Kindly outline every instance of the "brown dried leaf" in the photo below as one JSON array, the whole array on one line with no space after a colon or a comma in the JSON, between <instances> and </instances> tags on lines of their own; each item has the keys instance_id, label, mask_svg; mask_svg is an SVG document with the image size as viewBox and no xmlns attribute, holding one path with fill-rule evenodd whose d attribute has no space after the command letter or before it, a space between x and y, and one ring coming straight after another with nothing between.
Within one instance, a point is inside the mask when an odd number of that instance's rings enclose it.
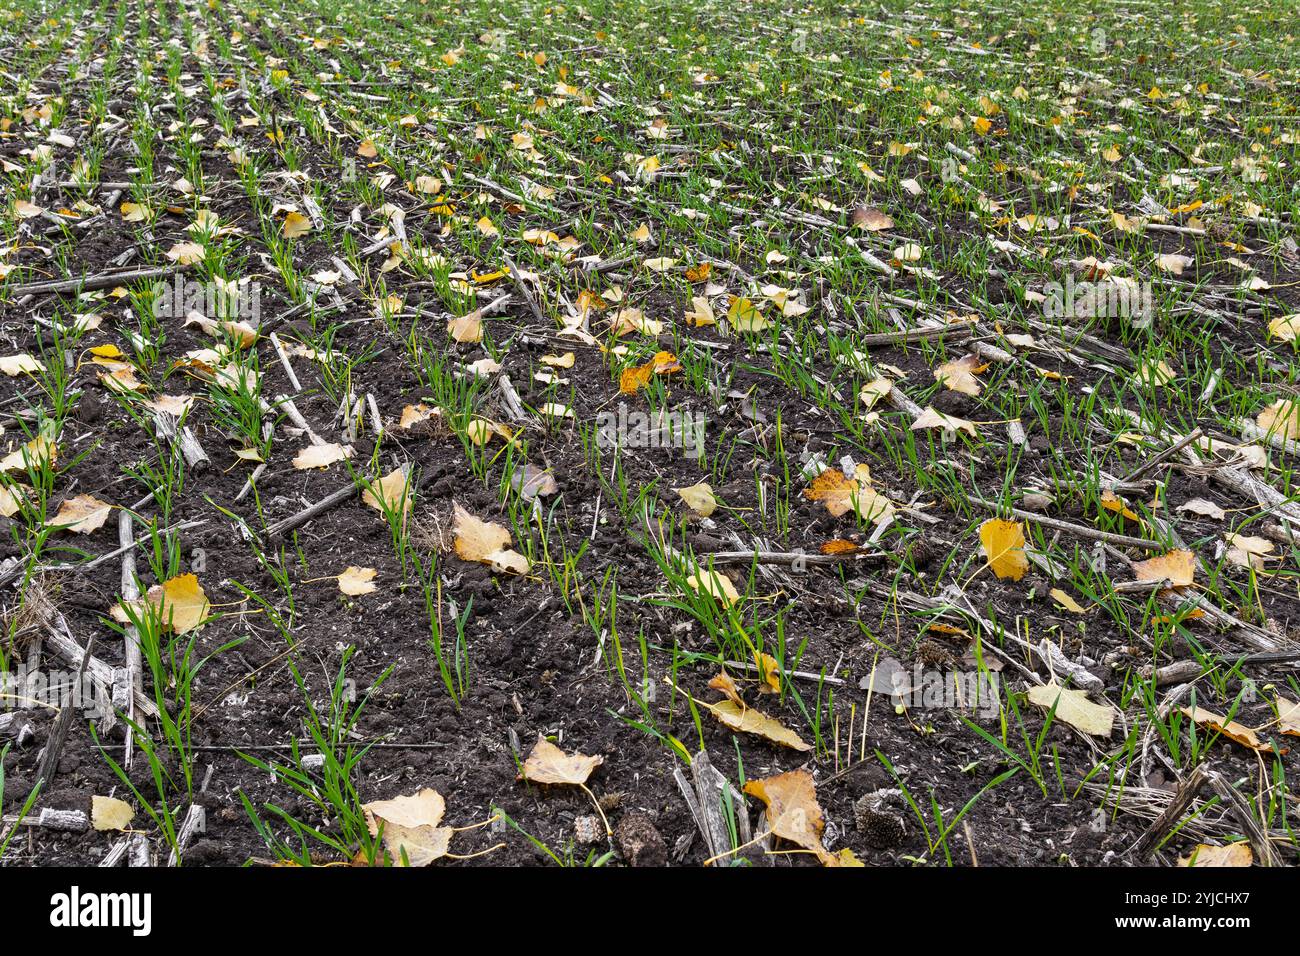
<instances>
[{"instance_id":1,"label":"brown dried leaf","mask_svg":"<svg viewBox=\"0 0 1300 956\"><path fill-rule=\"evenodd\" d=\"M1179 711L1192 720L1199 726L1216 731L1235 742L1257 751L1269 751L1271 747L1261 741L1255 731L1235 721L1230 721L1223 715L1198 707L1194 709L1182 706Z\"/></svg>"},{"instance_id":2,"label":"brown dried leaf","mask_svg":"<svg viewBox=\"0 0 1300 956\"><path fill-rule=\"evenodd\" d=\"M764 803L767 826L772 834L813 852L824 862L828 854L822 843L822 833L824 829L824 814L817 801L814 782L810 772L800 769L770 777L748 781L744 788L745 792L756 797Z\"/></svg>"},{"instance_id":3,"label":"brown dried leaf","mask_svg":"<svg viewBox=\"0 0 1300 956\"><path fill-rule=\"evenodd\" d=\"M852 210L850 222L852 226L870 232L885 231L893 228L895 224L893 219L887 214L873 206L862 205L856 207Z\"/></svg>"}]
</instances>

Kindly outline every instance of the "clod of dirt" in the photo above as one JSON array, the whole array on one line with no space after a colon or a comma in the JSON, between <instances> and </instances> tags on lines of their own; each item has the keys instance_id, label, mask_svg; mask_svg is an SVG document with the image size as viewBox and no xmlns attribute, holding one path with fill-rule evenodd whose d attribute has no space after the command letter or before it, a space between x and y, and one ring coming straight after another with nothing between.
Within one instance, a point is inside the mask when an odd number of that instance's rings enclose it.
<instances>
[{"instance_id":1,"label":"clod of dirt","mask_svg":"<svg viewBox=\"0 0 1300 956\"><path fill-rule=\"evenodd\" d=\"M6 808L15 810L21 807L30 794L32 787L32 781L25 777L14 777L6 775L4 796L8 798Z\"/></svg>"},{"instance_id":2,"label":"clod of dirt","mask_svg":"<svg viewBox=\"0 0 1300 956\"><path fill-rule=\"evenodd\" d=\"M693 533L688 540L690 545L697 553L708 554L706 553L726 550L726 542L716 536L700 533Z\"/></svg>"},{"instance_id":3,"label":"clod of dirt","mask_svg":"<svg viewBox=\"0 0 1300 956\"><path fill-rule=\"evenodd\" d=\"M902 816L890 808L899 790L879 790L863 795L854 805L854 814L856 825L868 845L876 849L891 849L897 847L906 836L906 827Z\"/></svg>"},{"instance_id":4,"label":"clod of dirt","mask_svg":"<svg viewBox=\"0 0 1300 956\"><path fill-rule=\"evenodd\" d=\"M667 849L663 838L649 817L643 813L632 812L625 815L620 821L615 830L616 841L621 854L627 863L634 867L661 867L667 865Z\"/></svg>"},{"instance_id":5,"label":"clod of dirt","mask_svg":"<svg viewBox=\"0 0 1300 956\"><path fill-rule=\"evenodd\" d=\"M874 761L869 762L863 761L847 770L844 775L844 782L849 785L853 793L865 793L875 791L888 786L892 779L880 764Z\"/></svg>"},{"instance_id":6,"label":"clod of dirt","mask_svg":"<svg viewBox=\"0 0 1300 956\"><path fill-rule=\"evenodd\" d=\"M87 392L83 394L76 404L75 413L78 420L84 424L91 425L98 423L103 416L101 399L95 394Z\"/></svg>"}]
</instances>

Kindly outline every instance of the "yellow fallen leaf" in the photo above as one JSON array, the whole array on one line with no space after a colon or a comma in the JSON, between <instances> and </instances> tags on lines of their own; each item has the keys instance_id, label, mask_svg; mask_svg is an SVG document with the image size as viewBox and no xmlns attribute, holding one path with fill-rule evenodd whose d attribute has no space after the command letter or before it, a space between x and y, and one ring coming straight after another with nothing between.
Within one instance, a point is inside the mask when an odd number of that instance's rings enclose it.
<instances>
[{"instance_id":1,"label":"yellow fallen leaf","mask_svg":"<svg viewBox=\"0 0 1300 956\"><path fill-rule=\"evenodd\" d=\"M37 437L21 446L16 450L0 460L0 472L25 471L29 467L41 469L53 463L57 458L57 444L41 434Z\"/></svg>"},{"instance_id":2,"label":"yellow fallen leaf","mask_svg":"<svg viewBox=\"0 0 1300 956\"><path fill-rule=\"evenodd\" d=\"M991 519L981 524L980 533L982 548L990 567L999 578L1017 581L1024 577L1029 565L1024 549L1026 542L1022 524L1018 521L1011 521L1000 519Z\"/></svg>"},{"instance_id":3,"label":"yellow fallen leaf","mask_svg":"<svg viewBox=\"0 0 1300 956\"><path fill-rule=\"evenodd\" d=\"M414 405L406 405L401 414L398 427L403 430L408 430L416 425L437 417L441 418L441 410L435 407L430 407L422 403Z\"/></svg>"},{"instance_id":4,"label":"yellow fallen leaf","mask_svg":"<svg viewBox=\"0 0 1300 956\"><path fill-rule=\"evenodd\" d=\"M443 184L441 180L436 177L425 174L418 176L413 183L415 191L427 195L433 195L440 192Z\"/></svg>"},{"instance_id":5,"label":"yellow fallen leaf","mask_svg":"<svg viewBox=\"0 0 1300 956\"><path fill-rule=\"evenodd\" d=\"M685 274L688 282L693 283L698 283L706 281L712 273L713 264L707 261L688 268Z\"/></svg>"},{"instance_id":6,"label":"yellow fallen leaf","mask_svg":"<svg viewBox=\"0 0 1300 956\"><path fill-rule=\"evenodd\" d=\"M987 370L988 364L974 355L969 355L943 364L933 373L936 380L950 390L972 396L978 396L982 388L975 376Z\"/></svg>"},{"instance_id":7,"label":"yellow fallen leaf","mask_svg":"<svg viewBox=\"0 0 1300 956\"><path fill-rule=\"evenodd\" d=\"M590 756L579 753L567 754L540 734L536 743L523 765L518 778L532 783L549 784L585 785L592 772L605 761L601 755Z\"/></svg>"},{"instance_id":8,"label":"yellow fallen leaf","mask_svg":"<svg viewBox=\"0 0 1300 956\"><path fill-rule=\"evenodd\" d=\"M886 231L893 228L895 224L891 217L876 207L863 205L856 207L852 210L850 221L851 226L868 232Z\"/></svg>"},{"instance_id":9,"label":"yellow fallen leaf","mask_svg":"<svg viewBox=\"0 0 1300 956\"><path fill-rule=\"evenodd\" d=\"M28 493L32 490L25 485L5 483L0 485L0 516L8 518L18 514L28 499Z\"/></svg>"},{"instance_id":10,"label":"yellow fallen leaf","mask_svg":"<svg viewBox=\"0 0 1300 956\"><path fill-rule=\"evenodd\" d=\"M697 514L702 517L709 517L718 506L709 482L700 482L690 486L674 488L679 497Z\"/></svg>"},{"instance_id":11,"label":"yellow fallen leaf","mask_svg":"<svg viewBox=\"0 0 1300 956\"><path fill-rule=\"evenodd\" d=\"M498 436L507 442L512 440L513 434L507 426L484 418L475 418L466 425L466 437L476 446L482 446L488 443L494 436Z\"/></svg>"},{"instance_id":12,"label":"yellow fallen leaf","mask_svg":"<svg viewBox=\"0 0 1300 956\"><path fill-rule=\"evenodd\" d=\"M457 343L480 343L483 338L483 324L480 310L475 310L464 316L450 318L447 323L447 332Z\"/></svg>"},{"instance_id":13,"label":"yellow fallen leaf","mask_svg":"<svg viewBox=\"0 0 1300 956\"><path fill-rule=\"evenodd\" d=\"M99 381L111 391L122 393L131 393L144 391L146 386L136 378L134 369L128 365L121 364L107 372L99 374Z\"/></svg>"},{"instance_id":14,"label":"yellow fallen leaf","mask_svg":"<svg viewBox=\"0 0 1300 956\"><path fill-rule=\"evenodd\" d=\"M1300 440L1300 403L1292 400L1278 400L1261 411L1256 418L1257 426L1270 435L1277 435L1289 440Z\"/></svg>"},{"instance_id":15,"label":"yellow fallen leaf","mask_svg":"<svg viewBox=\"0 0 1300 956\"><path fill-rule=\"evenodd\" d=\"M150 588L144 600L156 609L161 622L178 634L184 634L198 627L207 620L210 604L194 573L177 576Z\"/></svg>"},{"instance_id":16,"label":"yellow fallen leaf","mask_svg":"<svg viewBox=\"0 0 1300 956\"><path fill-rule=\"evenodd\" d=\"M1137 370L1137 378L1146 385L1161 387L1168 385L1176 378L1176 374L1169 364L1163 360L1149 360L1142 363Z\"/></svg>"},{"instance_id":17,"label":"yellow fallen leaf","mask_svg":"<svg viewBox=\"0 0 1300 956\"><path fill-rule=\"evenodd\" d=\"M890 394L893 388L893 383L891 379L881 376L863 385L859 393L859 399L865 411L869 411L880 399L885 398Z\"/></svg>"},{"instance_id":18,"label":"yellow fallen leaf","mask_svg":"<svg viewBox=\"0 0 1300 956\"><path fill-rule=\"evenodd\" d=\"M1272 319L1269 324L1268 329L1270 336L1284 341L1295 342L1300 335L1300 312Z\"/></svg>"},{"instance_id":19,"label":"yellow fallen leaf","mask_svg":"<svg viewBox=\"0 0 1300 956\"><path fill-rule=\"evenodd\" d=\"M282 233L285 238L296 239L308 233L312 227L310 219L299 212L292 211L287 214L282 226Z\"/></svg>"},{"instance_id":20,"label":"yellow fallen leaf","mask_svg":"<svg viewBox=\"0 0 1300 956\"><path fill-rule=\"evenodd\" d=\"M498 524L484 521L471 514L458 503L453 503L453 545L456 555L464 560L491 565L496 570L524 574L529 571L529 564L524 556L510 549L511 535L508 529Z\"/></svg>"},{"instance_id":21,"label":"yellow fallen leaf","mask_svg":"<svg viewBox=\"0 0 1300 956\"><path fill-rule=\"evenodd\" d=\"M658 336L662 331L662 322L646 318L641 310L629 307L620 309L609 321L611 332L618 337L634 332L651 336Z\"/></svg>"},{"instance_id":22,"label":"yellow fallen leaf","mask_svg":"<svg viewBox=\"0 0 1300 956\"><path fill-rule=\"evenodd\" d=\"M92 808L91 815L92 825L96 831L125 831L133 820L135 812L131 805L119 799L96 795L92 797Z\"/></svg>"},{"instance_id":23,"label":"yellow fallen leaf","mask_svg":"<svg viewBox=\"0 0 1300 956\"><path fill-rule=\"evenodd\" d=\"M555 368L569 369L573 367L575 360L575 354L571 351L560 355L542 355L541 362L546 365Z\"/></svg>"},{"instance_id":24,"label":"yellow fallen leaf","mask_svg":"<svg viewBox=\"0 0 1300 956\"><path fill-rule=\"evenodd\" d=\"M219 320L210 319L197 312L191 312L186 317L184 322L186 326L196 324L212 337L232 340L239 348L248 348L257 340L259 332L245 321Z\"/></svg>"},{"instance_id":25,"label":"yellow fallen leaf","mask_svg":"<svg viewBox=\"0 0 1300 956\"><path fill-rule=\"evenodd\" d=\"M339 590L345 595L358 596L374 592L378 588L373 579L378 575L376 569L350 566L337 577Z\"/></svg>"},{"instance_id":26,"label":"yellow fallen leaf","mask_svg":"<svg viewBox=\"0 0 1300 956\"><path fill-rule=\"evenodd\" d=\"M652 359L640 366L627 368L623 370L620 376L620 393L625 394L633 394L648 384L652 377L666 375L681 371L681 366L675 355L666 351L660 351L654 355Z\"/></svg>"},{"instance_id":27,"label":"yellow fallen leaf","mask_svg":"<svg viewBox=\"0 0 1300 956\"><path fill-rule=\"evenodd\" d=\"M799 751L807 751L813 749L793 731L787 728L777 720L757 710L731 699L703 705L732 731L759 735L774 743Z\"/></svg>"},{"instance_id":28,"label":"yellow fallen leaf","mask_svg":"<svg viewBox=\"0 0 1300 956\"><path fill-rule=\"evenodd\" d=\"M764 331L770 324L750 299L744 297L730 296L727 317L729 323L739 331L753 333Z\"/></svg>"},{"instance_id":29,"label":"yellow fallen leaf","mask_svg":"<svg viewBox=\"0 0 1300 956\"><path fill-rule=\"evenodd\" d=\"M735 587L727 576L718 572L710 570L700 570L688 577L685 582L689 588L699 594L709 596L728 607L732 606L739 602L740 597Z\"/></svg>"},{"instance_id":30,"label":"yellow fallen leaf","mask_svg":"<svg viewBox=\"0 0 1300 956\"><path fill-rule=\"evenodd\" d=\"M1230 564L1262 573L1265 569L1265 560L1269 558L1275 549L1273 542L1262 537L1236 534L1228 534L1225 539L1228 546L1224 554L1224 559Z\"/></svg>"},{"instance_id":31,"label":"yellow fallen leaf","mask_svg":"<svg viewBox=\"0 0 1300 956\"><path fill-rule=\"evenodd\" d=\"M385 847L394 865L426 866L448 853L454 828L440 826L445 810L445 800L435 789L424 788L416 794L368 803L362 806L370 834L377 837L382 831Z\"/></svg>"},{"instance_id":32,"label":"yellow fallen leaf","mask_svg":"<svg viewBox=\"0 0 1300 956\"><path fill-rule=\"evenodd\" d=\"M780 664L775 658L768 654L755 650L754 656L760 679L759 693L779 693L781 688Z\"/></svg>"},{"instance_id":33,"label":"yellow fallen leaf","mask_svg":"<svg viewBox=\"0 0 1300 956\"><path fill-rule=\"evenodd\" d=\"M1189 587L1193 582L1196 566L1195 556L1191 551L1179 549L1151 559L1133 563L1132 567L1136 580L1150 582L1169 581L1173 587Z\"/></svg>"},{"instance_id":34,"label":"yellow fallen leaf","mask_svg":"<svg viewBox=\"0 0 1300 956\"><path fill-rule=\"evenodd\" d=\"M859 465L859 478L848 479L839 468L829 468L820 473L803 493L809 500L823 502L831 516L839 517L851 509L863 520L878 523L893 515L893 505L887 498L866 485L870 473L865 466Z\"/></svg>"},{"instance_id":35,"label":"yellow fallen leaf","mask_svg":"<svg viewBox=\"0 0 1300 956\"><path fill-rule=\"evenodd\" d=\"M726 671L721 671L709 680L709 687L723 693L730 701L743 706L743 702L740 696L739 689L734 680Z\"/></svg>"},{"instance_id":36,"label":"yellow fallen leaf","mask_svg":"<svg viewBox=\"0 0 1300 956\"><path fill-rule=\"evenodd\" d=\"M1300 737L1300 704L1278 695L1275 701L1279 716L1279 729L1282 734Z\"/></svg>"},{"instance_id":37,"label":"yellow fallen leaf","mask_svg":"<svg viewBox=\"0 0 1300 956\"><path fill-rule=\"evenodd\" d=\"M1155 264L1162 271L1177 276L1181 276L1187 268L1194 264L1195 260L1188 256L1180 254L1161 254L1156 257Z\"/></svg>"},{"instance_id":38,"label":"yellow fallen leaf","mask_svg":"<svg viewBox=\"0 0 1300 956\"><path fill-rule=\"evenodd\" d=\"M860 545L852 541L845 539L833 539L823 542L819 547L819 553L831 555L853 553L862 550Z\"/></svg>"},{"instance_id":39,"label":"yellow fallen leaf","mask_svg":"<svg viewBox=\"0 0 1300 956\"><path fill-rule=\"evenodd\" d=\"M404 520L412 505L412 497L409 485L409 476L405 470L399 467L377 481L369 483L362 493L362 499L365 504L382 513L400 511Z\"/></svg>"},{"instance_id":40,"label":"yellow fallen leaf","mask_svg":"<svg viewBox=\"0 0 1300 956\"><path fill-rule=\"evenodd\" d=\"M82 534L90 534L102 527L109 516L112 506L88 494L82 494L64 500L55 516L47 521L46 527L61 527L66 531Z\"/></svg>"},{"instance_id":41,"label":"yellow fallen leaf","mask_svg":"<svg viewBox=\"0 0 1300 956\"><path fill-rule=\"evenodd\" d=\"M45 370L43 363L26 352L5 357L0 357L0 371L11 377L15 377L21 374L37 373Z\"/></svg>"},{"instance_id":42,"label":"yellow fallen leaf","mask_svg":"<svg viewBox=\"0 0 1300 956\"><path fill-rule=\"evenodd\" d=\"M1132 521L1140 521L1139 516L1130 509L1125 501L1112 490L1107 488L1102 490L1100 497L1100 503L1103 509L1117 513Z\"/></svg>"},{"instance_id":43,"label":"yellow fallen leaf","mask_svg":"<svg viewBox=\"0 0 1300 956\"><path fill-rule=\"evenodd\" d=\"M194 242L186 241L174 244L166 253L166 257L173 262L183 266L190 265L203 261L205 254L204 246Z\"/></svg>"},{"instance_id":44,"label":"yellow fallen leaf","mask_svg":"<svg viewBox=\"0 0 1300 956\"><path fill-rule=\"evenodd\" d=\"M151 219L153 214L151 208L147 205L130 202L123 202L120 206L120 211L124 221L133 223L146 222Z\"/></svg>"},{"instance_id":45,"label":"yellow fallen leaf","mask_svg":"<svg viewBox=\"0 0 1300 956\"><path fill-rule=\"evenodd\" d=\"M1053 683L1031 687L1028 693L1029 701L1047 711L1056 706L1055 718L1087 734L1100 737L1110 737L1115 714L1109 705L1092 703L1084 691L1065 688Z\"/></svg>"},{"instance_id":46,"label":"yellow fallen leaf","mask_svg":"<svg viewBox=\"0 0 1300 956\"><path fill-rule=\"evenodd\" d=\"M1049 593L1052 598L1063 608L1073 613L1080 614L1087 613L1085 608L1080 605L1071 595L1059 588L1053 588Z\"/></svg>"},{"instance_id":47,"label":"yellow fallen leaf","mask_svg":"<svg viewBox=\"0 0 1300 956\"><path fill-rule=\"evenodd\" d=\"M318 445L311 445L301 450L292 461L294 468L300 470L304 470L312 468L326 468L335 463L346 459L352 455L351 450L337 443L327 443Z\"/></svg>"},{"instance_id":48,"label":"yellow fallen leaf","mask_svg":"<svg viewBox=\"0 0 1300 956\"><path fill-rule=\"evenodd\" d=\"M1181 867L1210 868L1229 867L1250 867L1253 863L1253 853L1249 843L1243 841L1222 846L1215 846L1199 843L1188 857L1180 858L1177 864Z\"/></svg>"},{"instance_id":49,"label":"yellow fallen leaf","mask_svg":"<svg viewBox=\"0 0 1300 956\"><path fill-rule=\"evenodd\" d=\"M629 367L622 370L619 381L619 389L621 394L634 394L648 385L653 375L653 366L648 363L642 366Z\"/></svg>"},{"instance_id":50,"label":"yellow fallen leaf","mask_svg":"<svg viewBox=\"0 0 1300 956\"><path fill-rule=\"evenodd\" d=\"M961 431L972 437L978 437L978 431L975 423L958 417L946 415L929 406L923 410L921 415L916 418L910 427L913 431L937 428L950 432Z\"/></svg>"},{"instance_id":51,"label":"yellow fallen leaf","mask_svg":"<svg viewBox=\"0 0 1300 956\"><path fill-rule=\"evenodd\" d=\"M699 328L708 327L716 325L716 317L708 298L704 296L692 296L692 310L685 312L684 317L688 325Z\"/></svg>"}]
</instances>

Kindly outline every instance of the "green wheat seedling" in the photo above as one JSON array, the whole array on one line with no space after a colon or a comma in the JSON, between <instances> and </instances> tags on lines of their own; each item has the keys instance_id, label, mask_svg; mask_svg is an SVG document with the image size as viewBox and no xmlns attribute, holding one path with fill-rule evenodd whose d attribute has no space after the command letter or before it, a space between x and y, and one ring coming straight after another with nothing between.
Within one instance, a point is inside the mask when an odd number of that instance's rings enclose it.
<instances>
[{"instance_id":1,"label":"green wheat seedling","mask_svg":"<svg viewBox=\"0 0 1300 956\"><path fill-rule=\"evenodd\" d=\"M307 866L314 865L312 849L331 851L343 860L363 859L368 866L386 859L381 834L372 836L357 784L361 765L373 744L356 742L354 732L371 699L392 673L391 667L382 672L359 702L355 700L346 674L355 649L348 647L330 689L325 709L318 708L296 663L291 659L287 662L306 709L303 725L314 753L322 760L317 770L306 767L302 748L296 736L288 742L288 761L268 761L240 751L240 757L290 790L319 816L316 822L301 819L276 803L266 803L259 810L242 790L238 792L246 813L275 858ZM293 844L276 834L277 823L292 835ZM263 819L263 812L272 819Z\"/></svg>"}]
</instances>

